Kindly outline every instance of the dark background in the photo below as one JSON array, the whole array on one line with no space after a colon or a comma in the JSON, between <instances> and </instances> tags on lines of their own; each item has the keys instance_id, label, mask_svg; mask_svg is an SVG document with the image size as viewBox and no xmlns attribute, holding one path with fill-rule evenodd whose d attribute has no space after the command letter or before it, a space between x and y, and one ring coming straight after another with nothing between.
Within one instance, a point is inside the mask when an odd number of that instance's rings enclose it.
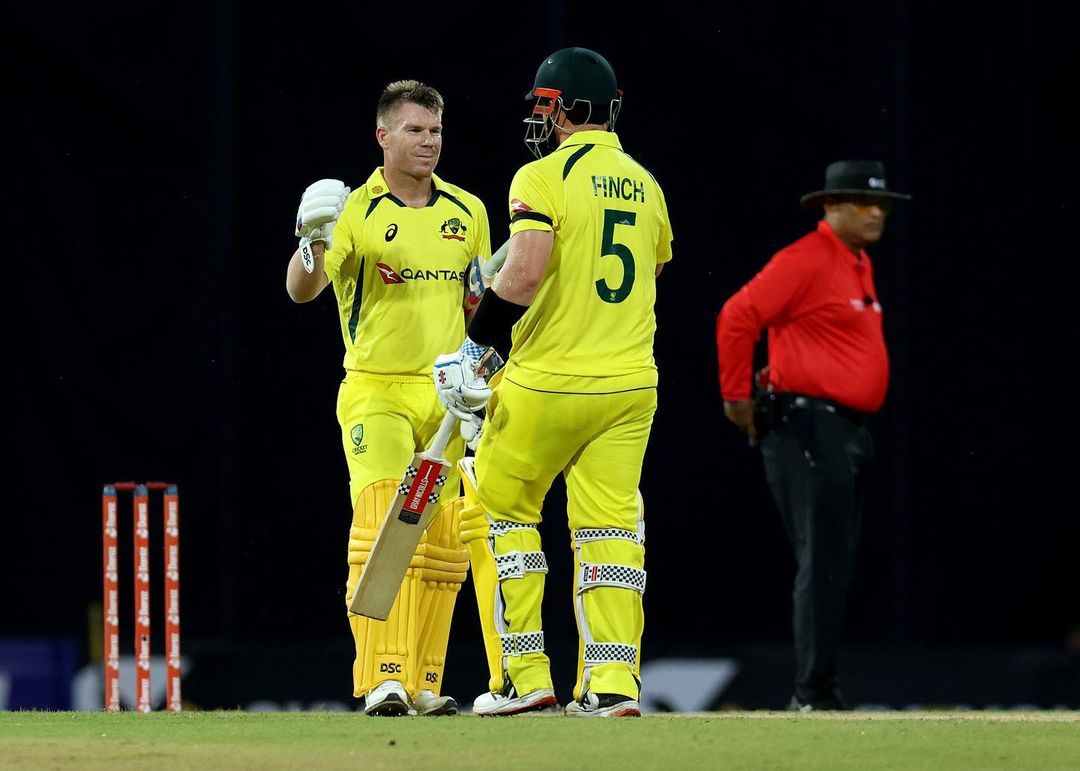
<instances>
[{"instance_id":1,"label":"dark background","mask_svg":"<svg viewBox=\"0 0 1080 771\"><path fill-rule=\"evenodd\" d=\"M889 3L757 4L710 10L668 1L649 10L579 4L337 6L246 11L228 4L116 3L93 7L25 3L11 12L17 78L6 104L10 276L16 281L5 368L15 383L0 572L0 634L89 636L88 608L101 597L98 493L105 480L166 479L181 484L184 637L195 640L349 639L342 606L349 504L334 407L343 353L331 299L293 306L283 289L296 205L306 184L327 176L358 186L381 160L373 135L375 100L386 82L412 76L436 85L446 98L444 153L438 172L486 201L496 246L507 234L506 190L515 169L531 158L523 144L524 95L543 56L568 44L595 48L612 62L626 96L618 130L625 148L652 171L666 190L675 234L675 259L659 282L657 352L661 399L641 485L647 501L649 586L644 654L713 654L735 645L788 640L793 564L755 453L722 416L712 327L721 304L779 248L814 227L797 198L820 187L826 163L841 158L880 158L893 188L916 196L895 211L873 255L894 369L889 399L872 425L879 453L846 634L851 643L899 646L1041 645L1064 649L1080 624L1077 572L1080 542L1070 481L1076 454L1069 446L1072 282L1065 278L1076 249L1064 228L1075 220L1076 44L1066 22L1032 4L1000 8L899 0ZM562 487L556 486L545 507L550 574L546 621L560 679L570 679L574 647ZM477 646L479 636L470 586L465 586L451 646Z\"/></svg>"}]
</instances>

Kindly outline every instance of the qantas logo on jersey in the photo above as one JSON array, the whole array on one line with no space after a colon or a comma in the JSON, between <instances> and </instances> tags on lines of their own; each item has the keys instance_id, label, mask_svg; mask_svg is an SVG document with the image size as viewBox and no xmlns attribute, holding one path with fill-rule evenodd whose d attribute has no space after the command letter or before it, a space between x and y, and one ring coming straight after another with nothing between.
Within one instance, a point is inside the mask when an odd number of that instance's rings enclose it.
<instances>
[{"instance_id":1,"label":"qantas logo on jersey","mask_svg":"<svg viewBox=\"0 0 1080 771\"><path fill-rule=\"evenodd\" d=\"M405 279L400 276L391 268L385 264L380 262L375 264L385 285L398 284L404 283Z\"/></svg>"},{"instance_id":2,"label":"qantas logo on jersey","mask_svg":"<svg viewBox=\"0 0 1080 771\"><path fill-rule=\"evenodd\" d=\"M522 201L516 198L511 200L510 205L510 213L512 217L522 213L532 212L534 210L529 205Z\"/></svg>"},{"instance_id":3,"label":"qantas logo on jersey","mask_svg":"<svg viewBox=\"0 0 1080 771\"><path fill-rule=\"evenodd\" d=\"M376 263L377 268L384 283L388 285L395 284L402 284L408 281L435 281L439 280L459 283L464 281L466 277L466 271L442 270L433 270L421 268L403 268L399 273L383 263Z\"/></svg>"},{"instance_id":4,"label":"qantas logo on jersey","mask_svg":"<svg viewBox=\"0 0 1080 771\"><path fill-rule=\"evenodd\" d=\"M405 268L401 272L402 278L408 280L441 280L457 282L463 282L466 276L466 271L417 269Z\"/></svg>"}]
</instances>

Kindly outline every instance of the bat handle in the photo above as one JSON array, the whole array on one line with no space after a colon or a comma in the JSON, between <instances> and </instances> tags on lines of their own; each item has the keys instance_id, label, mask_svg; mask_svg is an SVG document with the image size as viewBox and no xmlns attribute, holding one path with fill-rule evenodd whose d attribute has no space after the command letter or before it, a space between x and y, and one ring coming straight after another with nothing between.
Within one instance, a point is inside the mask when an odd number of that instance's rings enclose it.
<instances>
[{"instance_id":1,"label":"bat handle","mask_svg":"<svg viewBox=\"0 0 1080 771\"><path fill-rule=\"evenodd\" d=\"M433 439L429 448L425 451L424 456L431 460L441 462L445 461L443 455L455 428L458 418L448 411L442 421L436 434Z\"/></svg>"},{"instance_id":2,"label":"bat handle","mask_svg":"<svg viewBox=\"0 0 1080 771\"><path fill-rule=\"evenodd\" d=\"M509 248L510 242L508 239L491 257L486 260L481 260L481 273L486 285L490 285L493 280L495 275L502 267L505 262Z\"/></svg>"}]
</instances>

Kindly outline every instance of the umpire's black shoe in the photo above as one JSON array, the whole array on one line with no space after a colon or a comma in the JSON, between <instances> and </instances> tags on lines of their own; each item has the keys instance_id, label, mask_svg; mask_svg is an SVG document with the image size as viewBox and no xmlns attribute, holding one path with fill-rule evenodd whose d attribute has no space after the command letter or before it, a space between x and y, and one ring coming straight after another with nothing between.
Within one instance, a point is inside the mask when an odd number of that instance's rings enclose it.
<instances>
[{"instance_id":1,"label":"umpire's black shoe","mask_svg":"<svg viewBox=\"0 0 1080 771\"><path fill-rule=\"evenodd\" d=\"M842 696L837 695L832 698L827 698L808 701L802 701L797 696L793 695L787 707L788 711L808 712L815 711L851 711L851 707L846 702Z\"/></svg>"}]
</instances>

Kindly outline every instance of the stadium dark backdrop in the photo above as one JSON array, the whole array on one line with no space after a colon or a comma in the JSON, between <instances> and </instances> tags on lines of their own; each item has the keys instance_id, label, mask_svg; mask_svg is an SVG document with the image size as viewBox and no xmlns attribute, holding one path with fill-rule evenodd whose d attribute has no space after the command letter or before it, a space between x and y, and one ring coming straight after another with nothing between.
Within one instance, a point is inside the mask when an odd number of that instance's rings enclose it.
<instances>
[{"instance_id":1,"label":"stadium dark backdrop","mask_svg":"<svg viewBox=\"0 0 1080 771\"><path fill-rule=\"evenodd\" d=\"M283 290L296 202L307 183L331 175L357 186L380 159L373 138L373 103L384 83L408 76L429 81L447 97L442 175L478 194L488 204L496 243L506 234L505 193L512 174L529 157L523 143L524 94L543 55L567 44L596 48L612 61L626 96L619 131L625 145L665 185L676 235L676 260L660 282L656 355L661 372L660 406L642 483L648 506L647 652L706 651L715 643L787 639L793 565L756 456L723 417L715 376L714 317L725 299L778 248L813 227L797 198L820 185L825 163L845 156L884 159L893 188L915 194L914 204L896 210L874 255L895 371L888 403L874 423L879 459L850 612L849 640L900 645L1030 643L1060 646L1080 622L1076 569L1080 541L1068 478L1075 455L1051 441L1072 418L1061 376L1070 285L1056 278L1075 241L1057 240L1075 211L1075 195L1061 163L1079 125L1065 26L1029 7L971 11L936 2L889 3L757 4L706 11L664 2L664 16L557 2L535 7L434 4L377 9L359 2L310 18L303 9L250 12L230 3L121 4L80 8L24 3L14 14L19 81L9 102L7 162L15 171L9 271L17 286L9 337L9 376L17 385L4 543L1 634L86 635L88 606L100 597L98 494L102 481L124 478L177 480L182 490L185 636L245 639L347 636L342 607L348 502L334 409L342 349L330 300L294 307ZM553 636L573 634L560 487L545 506L547 548L553 563L546 615ZM459 608L456 639L475 645L478 632L469 588Z\"/></svg>"}]
</instances>

